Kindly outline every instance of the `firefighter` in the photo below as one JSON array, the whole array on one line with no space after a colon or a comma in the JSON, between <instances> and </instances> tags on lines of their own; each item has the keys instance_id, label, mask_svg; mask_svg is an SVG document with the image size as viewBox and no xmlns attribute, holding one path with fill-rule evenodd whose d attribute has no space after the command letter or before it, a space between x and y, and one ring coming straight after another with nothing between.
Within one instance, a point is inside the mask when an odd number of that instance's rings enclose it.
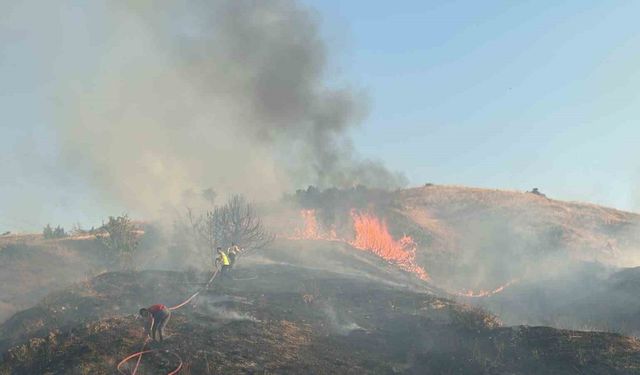
<instances>
[{"instance_id":1,"label":"firefighter","mask_svg":"<svg viewBox=\"0 0 640 375\"><path fill-rule=\"evenodd\" d=\"M230 265L229 257L227 255L220 247L217 248L218 255L215 261L216 262L216 266L221 266L221 278L228 277L229 277L228 273L231 266Z\"/></svg>"},{"instance_id":2,"label":"firefighter","mask_svg":"<svg viewBox=\"0 0 640 375\"><path fill-rule=\"evenodd\" d=\"M171 316L171 311L165 305L161 304L155 304L147 308L143 308L139 310L139 314L144 318L146 318L149 320L145 326L146 333L150 335L154 341L156 338L156 333L158 333L160 342L163 342L164 330Z\"/></svg>"},{"instance_id":3,"label":"firefighter","mask_svg":"<svg viewBox=\"0 0 640 375\"><path fill-rule=\"evenodd\" d=\"M228 248L227 252L230 262L230 266L232 267L235 265L237 258L241 252L241 249L233 242L232 241L231 247Z\"/></svg>"}]
</instances>

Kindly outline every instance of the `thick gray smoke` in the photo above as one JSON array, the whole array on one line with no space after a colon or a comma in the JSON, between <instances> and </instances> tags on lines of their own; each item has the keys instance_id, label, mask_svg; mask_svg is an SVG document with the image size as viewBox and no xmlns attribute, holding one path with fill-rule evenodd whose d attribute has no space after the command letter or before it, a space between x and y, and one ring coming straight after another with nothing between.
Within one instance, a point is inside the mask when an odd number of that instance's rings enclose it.
<instances>
[{"instance_id":1,"label":"thick gray smoke","mask_svg":"<svg viewBox=\"0 0 640 375\"><path fill-rule=\"evenodd\" d=\"M362 120L367 108L363 95L350 89L326 84L327 48L320 35L317 16L293 0L224 0L197 1L145 1L87 6L82 16L87 17L94 47L84 52L96 54L82 59L88 64L63 84L61 89L68 101L60 110L60 140L70 165L88 175L108 196L141 213L149 213L164 203L177 203L185 190L212 187L220 194L239 192L256 199L274 198L286 190L311 184L323 187L363 185L391 188L404 184L404 176L390 172L379 163L358 158L354 153L347 131Z\"/></svg>"}]
</instances>

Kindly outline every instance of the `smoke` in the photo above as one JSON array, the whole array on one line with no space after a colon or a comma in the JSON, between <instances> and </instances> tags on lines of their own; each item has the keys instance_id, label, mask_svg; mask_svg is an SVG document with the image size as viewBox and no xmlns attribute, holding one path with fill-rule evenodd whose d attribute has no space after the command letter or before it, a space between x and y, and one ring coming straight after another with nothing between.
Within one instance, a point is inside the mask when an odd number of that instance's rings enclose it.
<instances>
[{"instance_id":1,"label":"smoke","mask_svg":"<svg viewBox=\"0 0 640 375\"><path fill-rule=\"evenodd\" d=\"M323 304L321 309L325 315L330 328L336 333L343 336L347 335L354 331L359 330L365 331L364 329L354 322L338 313L333 305L327 304Z\"/></svg>"},{"instance_id":2,"label":"smoke","mask_svg":"<svg viewBox=\"0 0 640 375\"><path fill-rule=\"evenodd\" d=\"M232 321L247 321L258 322L260 321L249 313L240 311L234 308L233 306L251 305L251 303L242 298L223 295L214 296L206 295L200 295L198 303L198 309L205 313L210 317L223 320Z\"/></svg>"},{"instance_id":3,"label":"smoke","mask_svg":"<svg viewBox=\"0 0 640 375\"><path fill-rule=\"evenodd\" d=\"M356 90L327 84L327 47L321 38L318 16L295 1L287 0L165 1L110 2L82 6L87 30L77 30L91 34L90 48L73 50L80 61L58 87L65 103L58 107L58 134L66 165L86 176L107 197L138 213L149 214L165 203L179 203L184 191L211 187L221 195L238 191L255 199L275 198L290 188L309 185L346 187L360 184L393 189L406 183L403 176L389 171L379 163L358 158L347 132L362 121L367 111L366 97Z\"/></svg>"}]
</instances>

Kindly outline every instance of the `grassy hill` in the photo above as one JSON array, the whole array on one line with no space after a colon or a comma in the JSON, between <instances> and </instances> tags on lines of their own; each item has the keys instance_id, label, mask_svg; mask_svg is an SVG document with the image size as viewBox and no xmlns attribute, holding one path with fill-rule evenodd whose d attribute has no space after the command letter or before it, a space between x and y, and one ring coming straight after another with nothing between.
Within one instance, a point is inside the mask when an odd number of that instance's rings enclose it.
<instances>
[{"instance_id":1,"label":"grassy hill","mask_svg":"<svg viewBox=\"0 0 640 375\"><path fill-rule=\"evenodd\" d=\"M588 204L556 201L536 194L447 186L427 186L390 192L359 189L304 193L303 199L269 217L280 234L300 224L296 208L316 209L319 225L336 227L339 240L279 240L266 251L241 260L237 283L218 283L193 305L177 311L170 324L170 338L166 345L153 347L172 351L150 354L142 363L141 373L167 373L177 364L175 354L184 361L184 373L435 373L523 373L640 373L639 342L619 334L556 329L539 325L586 330L606 330L636 335L640 328L637 288L640 278L637 269L618 269L622 265L635 265L638 246L640 215ZM134 315L140 307L155 303L176 304L195 290L206 277L202 269L186 272L179 253L162 258L160 241L143 238L144 250L135 261L140 268L175 266L173 271L104 272L104 254L92 237L48 240L34 235L0 238L0 354L0 374L61 373L112 373L119 359L139 348L143 338L141 323ZM350 246L352 209L371 213L384 222L395 239L409 234L416 242L416 262L430 274L429 283L370 252ZM482 298L467 298L457 293L468 289L490 290L514 280L504 291ZM487 308L498 317L465 303Z\"/></svg>"},{"instance_id":2,"label":"grassy hill","mask_svg":"<svg viewBox=\"0 0 640 375\"><path fill-rule=\"evenodd\" d=\"M541 274L565 270L568 264L578 261L587 261L618 266L636 266L640 244L640 215L590 204L558 201L531 193L448 186L427 186L394 192L383 212L396 234L408 232L420 239L419 260L439 284L452 288L492 289L513 279L534 278Z\"/></svg>"},{"instance_id":3,"label":"grassy hill","mask_svg":"<svg viewBox=\"0 0 640 375\"><path fill-rule=\"evenodd\" d=\"M410 236L417 244L416 261L431 277L435 284L452 291L473 290L492 290L514 280L535 278L540 275L561 272L575 262L595 262L615 266L634 266L640 264L637 250L640 246L640 215L590 204L558 201L539 194L453 186L428 185L423 187L406 189L389 192L359 187L345 190L331 189L323 191L312 188L298 191L290 198L292 209L278 216L274 223L287 223L282 231L299 226L303 218L295 213L296 207L302 207L307 213L314 212L321 233L335 232L338 237L348 240L354 237L353 212L366 212L385 222L393 237Z\"/></svg>"},{"instance_id":4,"label":"grassy hill","mask_svg":"<svg viewBox=\"0 0 640 375\"><path fill-rule=\"evenodd\" d=\"M394 198L401 204L403 214L438 238L438 242L444 251L459 251L462 247L472 245L478 238L472 238L477 228L495 228L501 225L510 227L509 231L522 236L543 237L554 245L563 247L572 253L577 259L616 263L625 260L624 253L629 247L638 245L640 238L638 231L640 223L640 215L586 203L565 202L530 193L450 186L434 186L396 191ZM493 225L485 225L488 220Z\"/></svg>"},{"instance_id":5,"label":"grassy hill","mask_svg":"<svg viewBox=\"0 0 640 375\"><path fill-rule=\"evenodd\" d=\"M0 322L4 321L14 313L18 311L32 306L51 291L60 289L79 281L91 275L101 268L100 260L95 248L95 241L75 239L45 240L38 235L0 236Z\"/></svg>"}]
</instances>

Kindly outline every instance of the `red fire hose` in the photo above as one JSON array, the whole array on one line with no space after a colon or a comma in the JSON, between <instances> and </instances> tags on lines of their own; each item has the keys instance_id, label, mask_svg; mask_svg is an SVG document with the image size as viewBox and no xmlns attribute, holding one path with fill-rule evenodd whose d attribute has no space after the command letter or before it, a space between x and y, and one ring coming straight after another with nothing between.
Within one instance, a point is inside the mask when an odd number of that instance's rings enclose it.
<instances>
[{"instance_id":1,"label":"red fire hose","mask_svg":"<svg viewBox=\"0 0 640 375\"><path fill-rule=\"evenodd\" d=\"M149 340L148 336L139 351L126 357L118 363L117 368L119 373L126 375L127 374L120 369L124 364L130 360L136 357L138 358L135 366L131 374L132 375L136 375L140 363L143 355L147 353L163 351L172 355L177 359L179 363L178 367L169 373L167 375L175 375L180 371L183 365L183 361L179 355L173 351L156 349L144 350L145 347ZM217 267L212 276L205 285L180 304L170 307L169 310L177 310L190 302L203 291L209 287L217 275L219 270ZM151 327L153 327L154 322L151 316Z\"/></svg>"},{"instance_id":2,"label":"red fire hose","mask_svg":"<svg viewBox=\"0 0 640 375\"><path fill-rule=\"evenodd\" d=\"M175 310L180 308L187 304L192 300L204 290L208 288L215 278L218 272L219 268L218 269L217 267L212 276L209 280L205 285L205 286L197 291L183 302L175 306L169 308L169 310Z\"/></svg>"},{"instance_id":3,"label":"red fire hose","mask_svg":"<svg viewBox=\"0 0 640 375\"><path fill-rule=\"evenodd\" d=\"M174 375L178 373L182 368L183 362L180 356L174 352L168 350L152 349L150 350L143 350L132 354L123 359L117 366L117 369L119 373L126 375L126 373L121 370L122 365L128 361L133 358L138 357L138 362L132 373L132 375L136 374L141 357L145 354L155 352L165 352L174 356L178 360L178 365L175 369L168 373L168 375Z\"/></svg>"}]
</instances>

